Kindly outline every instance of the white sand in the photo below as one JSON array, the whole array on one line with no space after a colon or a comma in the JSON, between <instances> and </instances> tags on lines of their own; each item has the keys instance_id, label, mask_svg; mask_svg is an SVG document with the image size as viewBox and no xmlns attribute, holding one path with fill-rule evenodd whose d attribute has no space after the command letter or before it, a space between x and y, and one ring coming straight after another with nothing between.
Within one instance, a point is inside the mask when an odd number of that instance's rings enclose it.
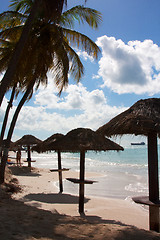
<instances>
[{"instance_id":1,"label":"white sand","mask_svg":"<svg viewBox=\"0 0 160 240\"><path fill-rule=\"evenodd\" d=\"M65 188L62 194L59 193L59 189L55 186L54 182L58 181L58 172L51 172L48 170L36 169L38 170L32 170L31 173L27 173L23 172L20 174L20 169L19 167L17 174L15 170L15 176L19 181L20 185L23 187L23 191L17 194L14 194L14 199L20 200L24 202L28 205L36 206L36 207L58 213L73 216L79 216L78 209L78 195L72 195L65 192ZM87 196L85 196L86 202L84 207L85 211L85 216L89 219L109 220L111 221L120 222L123 224L131 225L135 226L139 228L148 230L149 226L148 211L142 208L142 206L136 204L130 201L126 200L107 198L102 198ZM63 173L63 179L70 177L78 177L78 173L69 171ZM86 178L93 176L90 172L89 174L86 174Z\"/></svg>"},{"instance_id":2,"label":"white sand","mask_svg":"<svg viewBox=\"0 0 160 240\"><path fill-rule=\"evenodd\" d=\"M79 216L78 209L78 196L69 194L64 191L63 194L58 194L59 190L54 185L58 178L58 174L55 172L51 172L48 170L34 169L30 172L28 167L11 167L14 177L18 179L23 191L13 195L11 199L2 194L0 200L0 239L5 240L82 240L86 239L99 240L160 240L160 234L154 232L148 231L148 212L144 210L140 206L124 200L98 198L87 196L85 206L85 216ZM63 179L67 177L77 177L77 173L68 171L63 173ZM92 177L90 173L85 177Z\"/></svg>"}]
</instances>

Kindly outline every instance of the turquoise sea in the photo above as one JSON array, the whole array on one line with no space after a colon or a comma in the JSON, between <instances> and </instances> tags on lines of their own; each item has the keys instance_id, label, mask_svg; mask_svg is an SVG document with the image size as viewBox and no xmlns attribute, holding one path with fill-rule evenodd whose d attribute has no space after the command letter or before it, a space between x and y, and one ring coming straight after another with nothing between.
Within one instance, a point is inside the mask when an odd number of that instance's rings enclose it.
<instances>
[{"instance_id":1,"label":"turquoise sea","mask_svg":"<svg viewBox=\"0 0 160 240\"><path fill-rule=\"evenodd\" d=\"M85 186L86 195L90 195L94 196L105 197L121 198L122 199L131 198L134 196L148 195L148 172L147 149L147 145L143 146L130 146L125 148L124 151L116 152L117 151L98 152L94 152L90 151L86 153L85 170L88 172L94 172L99 175L89 179L97 180L97 183ZM32 159L37 161L31 165L34 167L45 168L50 169L57 168L57 153L53 152L39 154L33 151L32 155ZM79 171L79 153L62 153L62 167L66 168L70 168L71 171ZM64 187L64 192L66 192L74 194L78 194L78 188L77 184L74 184L63 179ZM25 157L26 153L24 151L22 157ZM160 145L158 148L160 154ZM58 182L57 185L58 188Z\"/></svg>"}]
</instances>

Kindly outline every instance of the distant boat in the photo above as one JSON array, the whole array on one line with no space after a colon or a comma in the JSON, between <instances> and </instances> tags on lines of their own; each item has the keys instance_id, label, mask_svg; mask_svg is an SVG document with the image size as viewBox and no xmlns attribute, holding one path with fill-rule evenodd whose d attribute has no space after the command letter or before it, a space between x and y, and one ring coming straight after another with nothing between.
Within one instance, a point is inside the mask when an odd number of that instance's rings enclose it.
<instances>
[{"instance_id":1,"label":"distant boat","mask_svg":"<svg viewBox=\"0 0 160 240\"><path fill-rule=\"evenodd\" d=\"M141 142L139 143L131 143L131 145L145 145L145 142Z\"/></svg>"}]
</instances>

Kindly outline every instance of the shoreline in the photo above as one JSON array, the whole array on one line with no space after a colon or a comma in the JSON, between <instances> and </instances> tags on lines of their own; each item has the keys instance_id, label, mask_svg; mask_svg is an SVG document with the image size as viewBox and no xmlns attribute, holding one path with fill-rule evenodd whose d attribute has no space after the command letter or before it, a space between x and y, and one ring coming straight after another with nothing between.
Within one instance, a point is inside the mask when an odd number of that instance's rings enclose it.
<instances>
[{"instance_id":1,"label":"shoreline","mask_svg":"<svg viewBox=\"0 0 160 240\"><path fill-rule=\"evenodd\" d=\"M86 185L85 188L87 195L115 198L120 199L124 199L128 197L132 198L133 197L144 195L148 195L148 183L146 169L142 163L139 167L136 162L137 160L136 158L135 164L126 162L127 157L125 155L124 160L120 159L116 154L117 159L115 159L115 156L109 155L106 161L103 154L96 153L96 156L91 151L91 155L88 156L89 158L86 157L86 165L85 163L86 172L93 172L96 177L91 180L99 181L91 186ZM36 168L48 169L57 168L57 156L54 152L50 153L38 154L34 152L32 154L32 158L35 162L32 163L32 166ZM68 168L72 171L79 172L79 156L67 153L62 156L62 165L64 168ZM65 187L66 191L74 193L75 191L72 187L71 183L64 182ZM24 151L22 155L22 161L25 156ZM27 166L27 162L22 165ZM11 155L15 155L12 152ZM99 174L99 178L97 174Z\"/></svg>"},{"instance_id":2,"label":"shoreline","mask_svg":"<svg viewBox=\"0 0 160 240\"><path fill-rule=\"evenodd\" d=\"M58 182L58 172L50 172L48 169L36 168L30 172L24 172L21 170L25 167L19 168L15 167L11 167L14 177L18 179L19 183L22 187L22 192L17 193L13 195L13 199L21 201L30 206L36 206L37 208L71 216L80 216L78 212L78 198L79 194L75 192L75 194L65 191L61 194L55 184ZM85 203L84 207L85 211L85 218L94 220L99 218L99 221L104 220L111 220L116 222L120 222L123 224L132 226L147 230L150 229L148 225L149 221L148 211L144 209L139 205L127 200L105 197L101 197L85 194ZM66 172L63 172L63 180L67 177L77 177L78 172L70 171ZM100 174L94 173L86 173L86 178L90 178L95 177L95 174L98 176L103 176Z\"/></svg>"}]
</instances>

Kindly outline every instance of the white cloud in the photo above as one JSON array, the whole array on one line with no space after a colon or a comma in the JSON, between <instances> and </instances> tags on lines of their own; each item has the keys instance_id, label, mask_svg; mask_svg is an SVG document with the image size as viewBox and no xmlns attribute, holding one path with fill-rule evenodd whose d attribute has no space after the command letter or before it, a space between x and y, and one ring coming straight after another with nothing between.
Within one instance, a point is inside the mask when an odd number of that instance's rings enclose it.
<instances>
[{"instance_id":1,"label":"white cloud","mask_svg":"<svg viewBox=\"0 0 160 240\"><path fill-rule=\"evenodd\" d=\"M37 92L35 99L35 106L24 106L19 116L18 121L16 125L16 130L25 130L29 132L44 132L44 138L56 132L67 133L69 130L80 127L85 127L90 128L95 130L109 120L114 116L125 110L125 107L112 107L107 104L107 100L102 90L96 89L90 92L81 84L77 85L69 85L65 92L65 95L62 99L56 96L55 88L51 88L50 82L48 87Z\"/></svg>"},{"instance_id":2,"label":"white cloud","mask_svg":"<svg viewBox=\"0 0 160 240\"><path fill-rule=\"evenodd\" d=\"M104 104L106 103L106 99L102 90L97 89L91 92L88 92L86 88L80 83L77 85L69 85L67 89L64 91L65 95L63 98L56 95L54 86L52 88L49 82L48 88L47 86L45 89L41 89L35 96L35 104L37 104L45 107L49 109L57 109L66 111L69 110L82 110L91 109L95 104L98 105L102 103Z\"/></svg>"},{"instance_id":3,"label":"white cloud","mask_svg":"<svg viewBox=\"0 0 160 240\"><path fill-rule=\"evenodd\" d=\"M7 105L7 101L8 102L5 96L3 99L3 100L2 104L0 108L0 124L3 120L4 116Z\"/></svg>"},{"instance_id":4,"label":"white cloud","mask_svg":"<svg viewBox=\"0 0 160 240\"><path fill-rule=\"evenodd\" d=\"M85 61L90 60L88 61L94 62L94 57L93 56L88 54L87 52L83 51L77 49L76 51L79 57L82 57Z\"/></svg>"},{"instance_id":5,"label":"white cloud","mask_svg":"<svg viewBox=\"0 0 160 240\"><path fill-rule=\"evenodd\" d=\"M92 77L92 79L99 79L101 77L98 75L93 74Z\"/></svg>"},{"instance_id":6,"label":"white cloud","mask_svg":"<svg viewBox=\"0 0 160 240\"><path fill-rule=\"evenodd\" d=\"M125 93L129 93L142 94L146 93L152 95L160 92L160 48L158 45L154 44L152 40L146 40L142 42L138 41L129 41L126 45L121 39L117 40L113 37L101 36L97 41L97 45L102 48L102 57L99 62L99 70L98 74L102 77L104 82L103 87L106 86L110 88L113 91L120 94Z\"/></svg>"}]
</instances>

